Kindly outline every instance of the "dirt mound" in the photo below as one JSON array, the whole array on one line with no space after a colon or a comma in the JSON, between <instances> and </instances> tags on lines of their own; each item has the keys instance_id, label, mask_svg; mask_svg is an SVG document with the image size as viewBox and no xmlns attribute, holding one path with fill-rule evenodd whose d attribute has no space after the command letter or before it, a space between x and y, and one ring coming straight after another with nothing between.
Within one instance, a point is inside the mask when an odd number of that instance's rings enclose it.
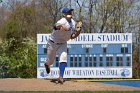
<instances>
[{"instance_id":1,"label":"dirt mound","mask_svg":"<svg viewBox=\"0 0 140 93\"><path fill-rule=\"evenodd\" d=\"M140 88L138 88L126 86L113 85L105 84L97 82L75 82L71 80L72 81L67 81L63 84L56 84L49 81L51 80L41 79L29 79L13 78L9 78L7 79L0 79L0 91L87 91L85 90L90 91L101 91L105 90L116 91L140 91Z\"/></svg>"}]
</instances>

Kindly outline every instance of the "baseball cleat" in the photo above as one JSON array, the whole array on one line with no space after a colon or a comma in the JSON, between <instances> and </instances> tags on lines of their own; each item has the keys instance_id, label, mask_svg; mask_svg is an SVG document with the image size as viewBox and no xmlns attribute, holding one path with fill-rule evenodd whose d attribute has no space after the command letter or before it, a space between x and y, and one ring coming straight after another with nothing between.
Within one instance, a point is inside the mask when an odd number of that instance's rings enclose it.
<instances>
[{"instance_id":1,"label":"baseball cleat","mask_svg":"<svg viewBox=\"0 0 140 93\"><path fill-rule=\"evenodd\" d=\"M57 84L63 84L64 82L64 80L56 79L52 79L50 82Z\"/></svg>"},{"instance_id":2,"label":"baseball cleat","mask_svg":"<svg viewBox=\"0 0 140 93\"><path fill-rule=\"evenodd\" d=\"M64 82L62 80L58 80L58 83L63 84Z\"/></svg>"},{"instance_id":3,"label":"baseball cleat","mask_svg":"<svg viewBox=\"0 0 140 93\"><path fill-rule=\"evenodd\" d=\"M65 82L64 79L60 79L59 77L58 82L58 83L63 84Z\"/></svg>"},{"instance_id":4,"label":"baseball cleat","mask_svg":"<svg viewBox=\"0 0 140 93\"><path fill-rule=\"evenodd\" d=\"M48 64L47 66L46 62L44 65L47 73L48 75L50 72L50 68Z\"/></svg>"}]
</instances>

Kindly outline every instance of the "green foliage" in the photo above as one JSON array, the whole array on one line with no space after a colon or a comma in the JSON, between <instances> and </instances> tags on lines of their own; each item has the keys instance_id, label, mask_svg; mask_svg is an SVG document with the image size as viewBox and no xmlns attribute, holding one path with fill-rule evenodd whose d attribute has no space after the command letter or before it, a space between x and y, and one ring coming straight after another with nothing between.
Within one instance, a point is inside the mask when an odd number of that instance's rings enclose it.
<instances>
[{"instance_id":1,"label":"green foliage","mask_svg":"<svg viewBox=\"0 0 140 93\"><path fill-rule=\"evenodd\" d=\"M0 55L0 78L7 77L8 77L9 68L9 64L10 62L9 58L4 55Z\"/></svg>"},{"instance_id":2,"label":"green foliage","mask_svg":"<svg viewBox=\"0 0 140 93\"><path fill-rule=\"evenodd\" d=\"M1 50L0 51L1 51L0 60L0 66L1 78L8 77L19 77L23 78L36 77L36 44L32 39L28 38L25 38L21 41L23 42L18 43L18 45L15 46L19 46L21 47L15 47L14 41L15 42L19 41L13 38L7 41L5 41L1 44L0 45Z\"/></svg>"},{"instance_id":3,"label":"green foliage","mask_svg":"<svg viewBox=\"0 0 140 93\"><path fill-rule=\"evenodd\" d=\"M139 47L138 49L139 46L134 44L133 47L133 55L132 60L133 64L132 62L133 66L133 70L132 68L133 74L133 78L139 78L140 76L140 67L139 63L140 65L139 59L139 55L138 57L139 53L139 49L138 51Z\"/></svg>"},{"instance_id":4,"label":"green foliage","mask_svg":"<svg viewBox=\"0 0 140 93\"><path fill-rule=\"evenodd\" d=\"M16 34L20 33L19 32L19 26L17 22L13 19L9 20L8 20L4 26L2 30L3 36L1 37L9 39L10 38L16 37L16 38L20 36Z\"/></svg>"},{"instance_id":5,"label":"green foliage","mask_svg":"<svg viewBox=\"0 0 140 93\"><path fill-rule=\"evenodd\" d=\"M0 47L1 48L0 53L1 53L0 56L0 78L15 77L27 78L32 77L36 77L36 45L35 41L32 37L36 36L36 33L33 33L34 31L32 23L33 23L33 11L31 7L26 7L18 6L16 11L10 15L9 19L6 21L1 30L2 35Z\"/></svg>"}]
</instances>

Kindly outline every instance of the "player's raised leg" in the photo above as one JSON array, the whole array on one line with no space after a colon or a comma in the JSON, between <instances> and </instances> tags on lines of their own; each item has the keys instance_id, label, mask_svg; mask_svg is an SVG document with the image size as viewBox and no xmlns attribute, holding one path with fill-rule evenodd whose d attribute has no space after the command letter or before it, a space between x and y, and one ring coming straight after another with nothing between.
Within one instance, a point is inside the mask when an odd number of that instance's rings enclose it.
<instances>
[{"instance_id":1,"label":"player's raised leg","mask_svg":"<svg viewBox=\"0 0 140 93\"><path fill-rule=\"evenodd\" d=\"M47 55L47 59L45 64L44 64L47 74L51 73L50 72L50 65L52 65L55 59L56 53L56 48L58 48L54 45L55 44L49 41L48 42Z\"/></svg>"}]
</instances>

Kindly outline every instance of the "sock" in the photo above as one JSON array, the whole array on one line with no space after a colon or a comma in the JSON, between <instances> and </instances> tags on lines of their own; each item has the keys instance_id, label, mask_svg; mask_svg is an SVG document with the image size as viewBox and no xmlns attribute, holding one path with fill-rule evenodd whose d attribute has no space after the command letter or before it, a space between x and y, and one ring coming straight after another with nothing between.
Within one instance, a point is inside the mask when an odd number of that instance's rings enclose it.
<instances>
[{"instance_id":1,"label":"sock","mask_svg":"<svg viewBox=\"0 0 140 93\"><path fill-rule=\"evenodd\" d=\"M59 71L60 75L58 76L63 77L65 69L65 68L67 65L67 63L65 62L61 62L59 66L59 69L60 73Z\"/></svg>"}]
</instances>

